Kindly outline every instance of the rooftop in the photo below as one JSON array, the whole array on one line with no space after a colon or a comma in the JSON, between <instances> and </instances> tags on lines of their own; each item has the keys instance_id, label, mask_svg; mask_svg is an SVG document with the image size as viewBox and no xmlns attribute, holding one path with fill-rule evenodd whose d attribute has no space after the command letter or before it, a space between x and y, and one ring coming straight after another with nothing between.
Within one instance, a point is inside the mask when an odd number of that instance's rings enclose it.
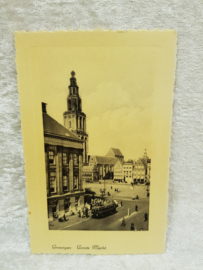
<instances>
[{"instance_id":1,"label":"rooftop","mask_svg":"<svg viewBox=\"0 0 203 270\"><path fill-rule=\"evenodd\" d=\"M43 113L43 122L44 134L46 134L58 136L68 139L69 138L74 140L81 141L76 135L67 129L46 113Z\"/></svg>"},{"instance_id":2,"label":"rooftop","mask_svg":"<svg viewBox=\"0 0 203 270\"><path fill-rule=\"evenodd\" d=\"M123 155L120 150L121 149L111 148L113 151L116 157L117 156L123 156Z\"/></svg>"},{"instance_id":3,"label":"rooftop","mask_svg":"<svg viewBox=\"0 0 203 270\"><path fill-rule=\"evenodd\" d=\"M95 156L97 164L107 164L112 165L116 164L116 163L118 160L119 159L111 157L103 156Z\"/></svg>"}]
</instances>

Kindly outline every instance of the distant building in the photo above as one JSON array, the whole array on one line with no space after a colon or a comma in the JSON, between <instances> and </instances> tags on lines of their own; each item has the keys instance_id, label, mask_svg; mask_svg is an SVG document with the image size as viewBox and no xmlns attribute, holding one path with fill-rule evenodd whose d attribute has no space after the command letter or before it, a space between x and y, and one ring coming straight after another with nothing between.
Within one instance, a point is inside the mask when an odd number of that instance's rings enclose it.
<instances>
[{"instance_id":1,"label":"distant building","mask_svg":"<svg viewBox=\"0 0 203 270\"><path fill-rule=\"evenodd\" d=\"M90 156L89 162L89 166L93 166L93 165L97 166L98 172L98 180L101 179L113 179L114 166L116 163L118 159L113 157L101 156Z\"/></svg>"},{"instance_id":2,"label":"distant building","mask_svg":"<svg viewBox=\"0 0 203 270\"><path fill-rule=\"evenodd\" d=\"M143 158L140 158L136 161L134 161L133 178L134 182L144 183L145 182L150 181L151 162L151 160L147 155L146 149Z\"/></svg>"},{"instance_id":3,"label":"distant building","mask_svg":"<svg viewBox=\"0 0 203 270\"><path fill-rule=\"evenodd\" d=\"M97 165L88 166L90 165L85 165L84 167L83 165L82 172L82 180L86 182L90 182L91 183L97 181L99 176L98 172L98 168Z\"/></svg>"},{"instance_id":4,"label":"distant building","mask_svg":"<svg viewBox=\"0 0 203 270\"><path fill-rule=\"evenodd\" d=\"M69 90L69 94L67 98L67 108L68 110L63 114L64 118L64 126L69 130L75 134L82 140L83 140L83 163L87 163L88 143L88 135L86 131L86 115L82 110L82 101L79 95L79 87L77 86L77 82L75 76L75 72L73 71L72 70L71 74Z\"/></svg>"},{"instance_id":5,"label":"distant building","mask_svg":"<svg viewBox=\"0 0 203 270\"><path fill-rule=\"evenodd\" d=\"M123 164L123 162L122 162L118 159L115 165L114 166L114 181L123 181L124 179Z\"/></svg>"},{"instance_id":6,"label":"distant building","mask_svg":"<svg viewBox=\"0 0 203 270\"><path fill-rule=\"evenodd\" d=\"M115 148L110 148L106 156L109 157L117 158L118 159L122 162L124 161L124 157L120 150Z\"/></svg>"},{"instance_id":7,"label":"distant building","mask_svg":"<svg viewBox=\"0 0 203 270\"><path fill-rule=\"evenodd\" d=\"M42 102L43 118L44 139L45 151L46 177L47 198L48 218L53 217L54 212L59 212L62 214L71 210L75 210L79 206L84 206L84 195L82 177L83 151L83 141L78 138L75 134L71 132L47 114L46 109L46 104Z\"/></svg>"},{"instance_id":8,"label":"distant building","mask_svg":"<svg viewBox=\"0 0 203 270\"><path fill-rule=\"evenodd\" d=\"M133 167L133 162L124 162L123 165L123 170L124 178L125 182L130 183L134 182L133 181L133 169L134 165Z\"/></svg>"}]
</instances>

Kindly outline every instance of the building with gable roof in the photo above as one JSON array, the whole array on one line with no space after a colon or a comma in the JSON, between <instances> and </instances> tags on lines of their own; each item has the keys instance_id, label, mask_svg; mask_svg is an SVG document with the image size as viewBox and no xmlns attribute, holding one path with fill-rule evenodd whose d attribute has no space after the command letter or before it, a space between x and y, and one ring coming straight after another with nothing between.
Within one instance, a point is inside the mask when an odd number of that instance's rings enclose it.
<instances>
[{"instance_id":1,"label":"building with gable roof","mask_svg":"<svg viewBox=\"0 0 203 270\"><path fill-rule=\"evenodd\" d=\"M116 163L118 159L114 157L100 156L90 156L89 161L89 166L95 166L97 167L98 175L98 180L101 179L113 179L114 166Z\"/></svg>"},{"instance_id":2,"label":"building with gable roof","mask_svg":"<svg viewBox=\"0 0 203 270\"><path fill-rule=\"evenodd\" d=\"M83 180L89 182L97 181L100 179L115 179L114 174L114 167L118 160L122 163L124 159L124 157L119 149L114 148L110 148L106 156L98 156L94 155L89 157L89 162L88 166L85 166L83 170Z\"/></svg>"},{"instance_id":3,"label":"building with gable roof","mask_svg":"<svg viewBox=\"0 0 203 270\"><path fill-rule=\"evenodd\" d=\"M114 166L114 181L118 181L120 182L121 180L121 183L124 179L123 164L125 162L123 162L118 159L115 165Z\"/></svg>"},{"instance_id":4,"label":"building with gable roof","mask_svg":"<svg viewBox=\"0 0 203 270\"><path fill-rule=\"evenodd\" d=\"M82 177L83 151L83 141L77 136L69 130L67 129L46 113L46 104L42 102L42 107L43 121L45 153L46 175L47 200L48 214L49 219L53 217L55 213L59 213L63 215L73 209L73 211L79 207L84 205L84 195Z\"/></svg>"},{"instance_id":5,"label":"building with gable roof","mask_svg":"<svg viewBox=\"0 0 203 270\"><path fill-rule=\"evenodd\" d=\"M147 153L146 148L144 154L143 158L139 158L138 160L134 161L133 177L134 183L138 182L140 183L149 182L150 180L151 164L151 160L147 155Z\"/></svg>"},{"instance_id":6,"label":"building with gable roof","mask_svg":"<svg viewBox=\"0 0 203 270\"><path fill-rule=\"evenodd\" d=\"M113 157L119 159L122 163L124 161L124 157L120 150L121 149L111 148L110 148L106 156L109 157Z\"/></svg>"}]
</instances>

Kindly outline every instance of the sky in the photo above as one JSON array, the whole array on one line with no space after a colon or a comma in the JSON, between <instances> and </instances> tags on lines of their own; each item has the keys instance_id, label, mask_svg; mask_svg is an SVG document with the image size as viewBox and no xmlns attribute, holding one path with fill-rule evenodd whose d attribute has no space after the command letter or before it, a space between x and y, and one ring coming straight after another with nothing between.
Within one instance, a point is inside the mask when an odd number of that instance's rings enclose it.
<instances>
[{"instance_id":1,"label":"sky","mask_svg":"<svg viewBox=\"0 0 203 270\"><path fill-rule=\"evenodd\" d=\"M150 157L151 145L151 131L153 102L154 78L156 71L156 54L159 52L153 47L137 47L73 47L37 48L33 50L34 57L33 70L33 80L35 87L39 87L41 94L41 101L47 103L47 113L63 125L63 114L67 109L67 105L68 87L70 83L71 71L75 71L80 96L82 99L82 110L86 114L87 124L87 132L89 135L89 155L106 155L111 147L120 149L126 160L131 159L137 159L143 156L145 148Z\"/></svg>"}]
</instances>

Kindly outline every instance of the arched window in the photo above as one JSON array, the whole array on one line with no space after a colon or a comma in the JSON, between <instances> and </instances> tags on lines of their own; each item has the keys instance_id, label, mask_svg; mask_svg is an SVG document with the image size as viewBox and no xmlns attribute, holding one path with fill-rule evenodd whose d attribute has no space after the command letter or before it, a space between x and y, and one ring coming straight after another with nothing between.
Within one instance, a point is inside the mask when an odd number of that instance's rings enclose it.
<instances>
[{"instance_id":1,"label":"arched window","mask_svg":"<svg viewBox=\"0 0 203 270\"><path fill-rule=\"evenodd\" d=\"M68 100L68 110L71 110L71 100Z\"/></svg>"},{"instance_id":2,"label":"arched window","mask_svg":"<svg viewBox=\"0 0 203 270\"><path fill-rule=\"evenodd\" d=\"M80 116L80 130L82 127L82 118Z\"/></svg>"},{"instance_id":3,"label":"arched window","mask_svg":"<svg viewBox=\"0 0 203 270\"><path fill-rule=\"evenodd\" d=\"M81 110L81 100L79 100L78 103L78 108L80 112Z\"/></svg>"}]
</instances>

